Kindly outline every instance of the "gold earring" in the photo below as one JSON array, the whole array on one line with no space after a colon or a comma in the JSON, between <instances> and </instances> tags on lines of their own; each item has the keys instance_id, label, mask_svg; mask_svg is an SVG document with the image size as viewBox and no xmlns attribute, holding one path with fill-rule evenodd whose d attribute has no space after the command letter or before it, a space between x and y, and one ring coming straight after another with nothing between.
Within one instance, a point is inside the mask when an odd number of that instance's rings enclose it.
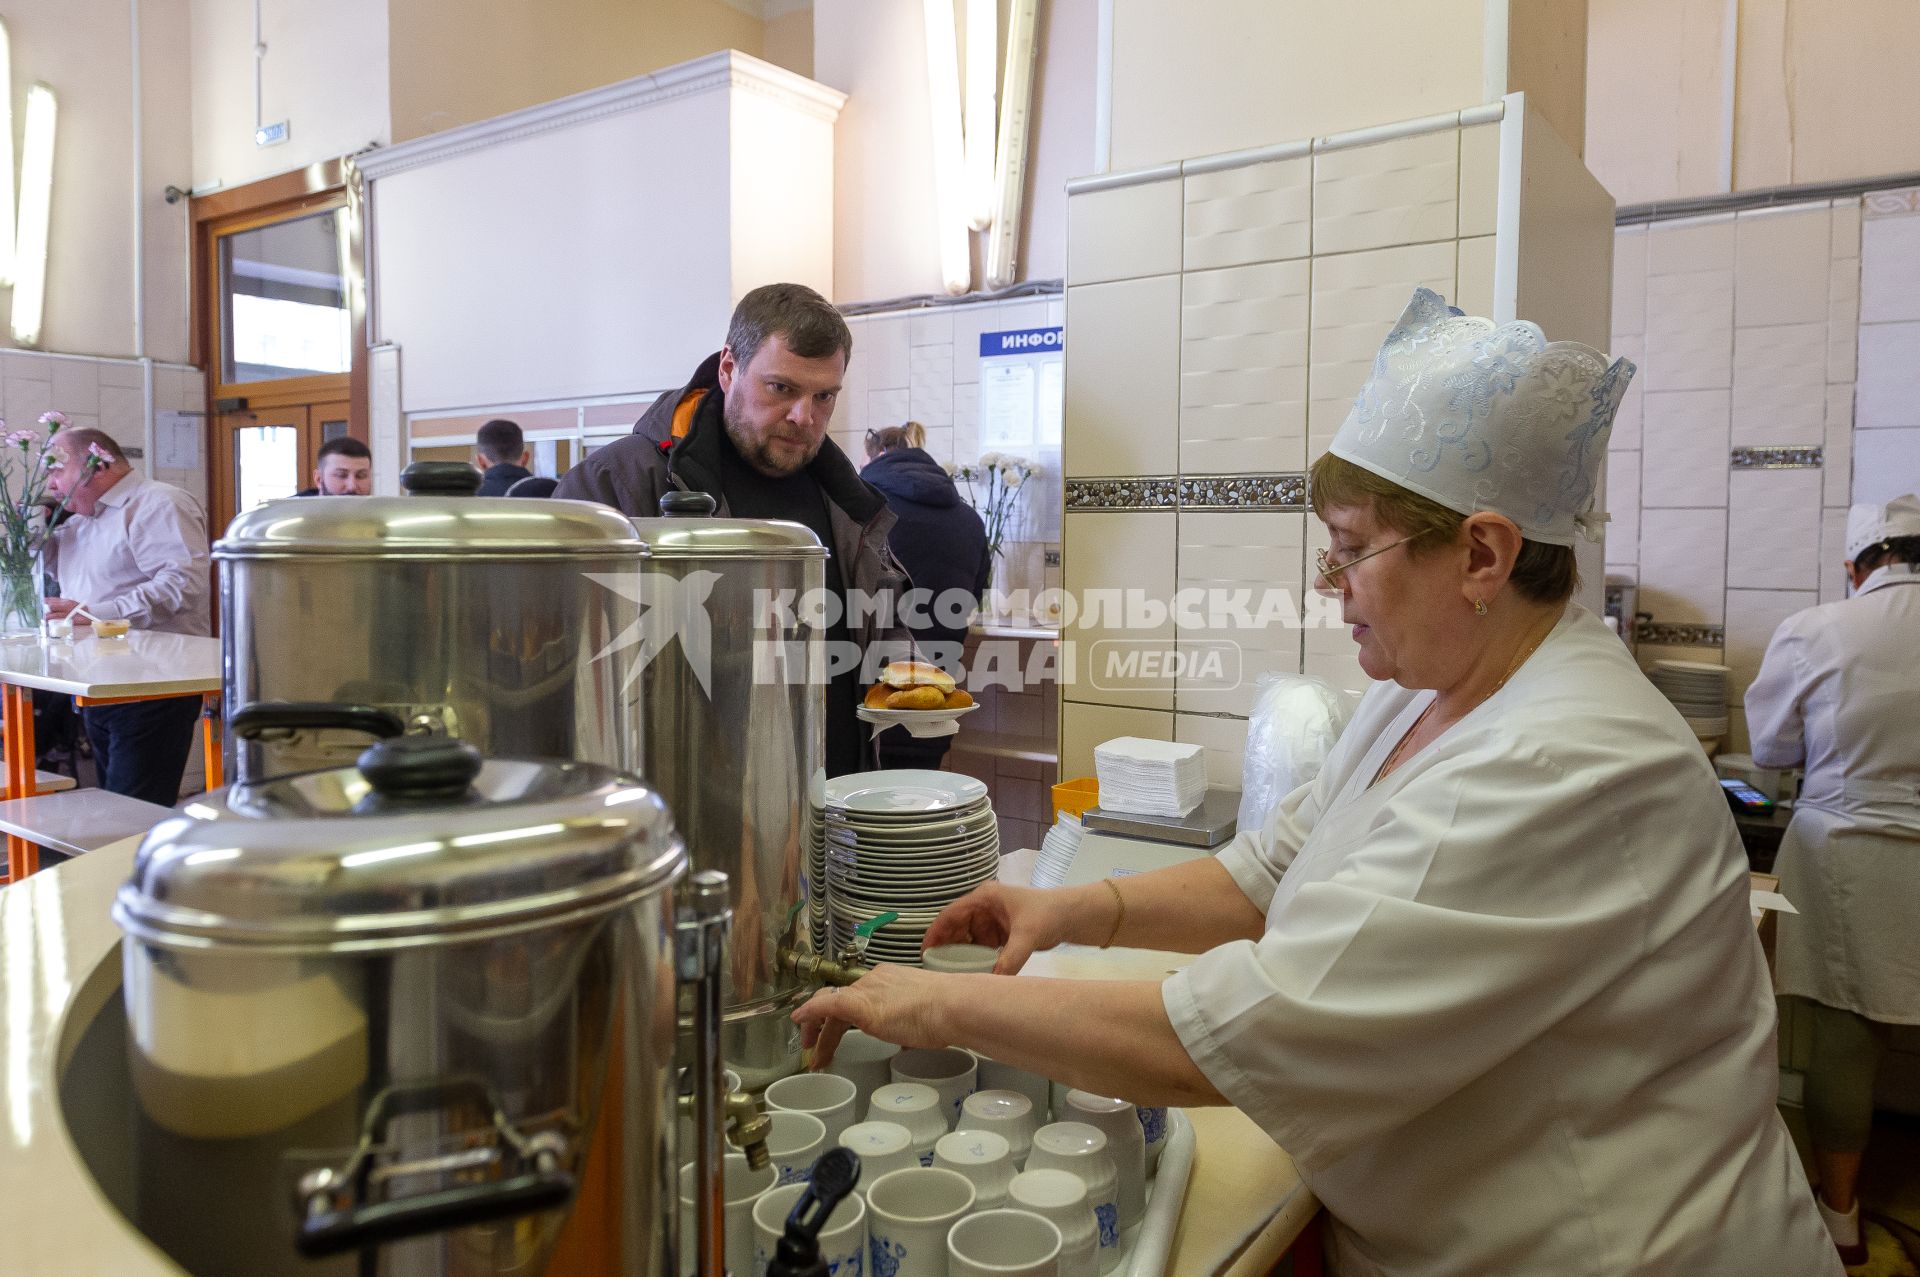
<instances>
[{"instance_id":1,"label":"gold earring","mask_svg":"<svg viewBox=\"0 0 1920 1277\"><path fill-rule=\"evenodd\" d=\"M1488 608L1484 600L1477 598L1474 602L1474 611L1477 616L1484 616L1488 614Z\"/></svg>"}]
</instances>

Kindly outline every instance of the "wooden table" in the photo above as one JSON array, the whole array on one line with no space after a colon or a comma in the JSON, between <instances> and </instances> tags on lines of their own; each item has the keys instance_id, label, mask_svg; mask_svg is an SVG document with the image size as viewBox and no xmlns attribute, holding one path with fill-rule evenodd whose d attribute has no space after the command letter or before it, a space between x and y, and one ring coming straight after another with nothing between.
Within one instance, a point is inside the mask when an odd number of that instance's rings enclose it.
<instances>
[{"instance_id":1,"label":"wooden table","mask_svg":"<svg viewBox=\"0 0 1920 1277\"><path fill-rule=\"evenodd\" d=\"M137 630L118 640L96 638L81 628L72 640L45 639L0 644L0 716L4 726L5 777L0 799L16 799L36 794L34 729L31 691L38 689L69 694L83 707L187 696L201 697L206 703L202 727L207 786L214 789L222 783L220 720L217 697L221 684L221 642L216 638ZM19 835L8 834L8 881L18 881L38 869L38 846Z\"/></svg>"}]
</instances>

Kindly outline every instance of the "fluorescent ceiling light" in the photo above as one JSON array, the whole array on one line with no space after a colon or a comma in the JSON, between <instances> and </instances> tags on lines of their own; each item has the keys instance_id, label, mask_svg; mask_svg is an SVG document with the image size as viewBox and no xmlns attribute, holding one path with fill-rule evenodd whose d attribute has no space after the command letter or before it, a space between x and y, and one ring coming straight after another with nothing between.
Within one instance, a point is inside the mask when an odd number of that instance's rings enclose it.
<instances>
[{"instance_id":1,"label":"fluorescent ceiling light","mask_svg":"<svg viewBox=\"0 0 1920 1277\"><path fill-rule=\"evenodd\" d=\"M998 0L966 0L965 119L965 177L968 226L973 230L985 230L994 216L995 112L996 59L998 52Z\"/></svg>"},{"instance_id":2,"label":"fluorescent ceiling light","mask_svg":"<svg viewBox=\"0 0 1920 1277\"><path fill-rule=\"evenodd\" d=\"M12 93L11 84L10 38L4 24L0 22L0 288L12 283L15 246L15 201Z\"/></svg>"},{"instance_id":3,"label":"fluorescent ceiling light","mask_svg":"<svg viewBox=\"0 0 1920 1277\"><path fill-rule=\"evenodd\" d=\"M1024 204L1024 177L1031 132L1031 104L1038 0L1012 0L1000 105L1000 129L996 150L993 220L986 244L986 288L997 289L1013 284L1021 214Z\"/></svg>"},{"instance_id":4,"label":"fluorescent ceiling light","mask_svg":"<svg viewBox=\"0 0 1920 1277\"><path fill-rule=\"evenodd\" d=\"M968 235L957 39L951 0L922 0L927 53L931 143L935 179L937 234L943 286L950 295L966 293L971 282L971 246Z\"/></svg>"},{"instance_id":5,"label":"fluorescent ceiling light","mask_svg":"<svg viewBox=\"0 0 1920 1277\"><path fill-rule=\"evenodd\" d=\"M18 228L14 266L11 326L15 341L26 346L38 345L43 314L55 137L56 105L53 91L44 84L35 84L28 93L20 179Z\"/></svg>"}]
</instances>

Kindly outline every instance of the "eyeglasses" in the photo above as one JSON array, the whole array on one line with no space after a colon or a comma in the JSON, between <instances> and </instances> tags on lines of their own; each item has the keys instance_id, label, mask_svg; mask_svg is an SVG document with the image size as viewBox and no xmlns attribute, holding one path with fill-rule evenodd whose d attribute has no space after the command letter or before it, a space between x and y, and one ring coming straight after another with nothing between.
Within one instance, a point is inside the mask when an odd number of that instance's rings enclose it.
<instances>
[{"instance_id":1,"label":"eyeglasses","mask_svg":"<svg viewBox=\"0 0 1920 1277\"><path fill-rule=\"evenodd\" d=\"M1337 575L1365 560L1387 552L1418 538L1420 532L1379 548L1340 562L1334 562L1329 557L1328 551L1324 549L1316 552L1315 561L1319 577L1331 583Z\"/></svg>"}]
</instances>

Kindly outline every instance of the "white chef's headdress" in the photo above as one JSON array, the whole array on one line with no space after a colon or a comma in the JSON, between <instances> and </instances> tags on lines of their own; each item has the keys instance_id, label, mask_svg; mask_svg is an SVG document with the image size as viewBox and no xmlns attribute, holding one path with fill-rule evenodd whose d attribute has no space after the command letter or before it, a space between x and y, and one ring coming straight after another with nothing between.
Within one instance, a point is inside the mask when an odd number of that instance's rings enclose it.
<instances>
[{"instance_id":1,"label":"white chef's headdress","mask_svg":"<svg viewBox=\"0 0 1920 1277\"><path fill-rule=\"evenodd\" d=\"M1490 319L1464 316L1431 290L1419 289L1378 353L1371 375L1330 446L1330 452L1459 513L1494 511L1512 520L1529 540L1571 546L1577 533L1597 541L1607 517L1592 508L1613 418L1636 367L1575 342L1548 342L1539 327L1525 320L1496 326Z\"/></svg>"},{"instance_id":2,"label":"white chef's headdress","mask_svg":"<svg viewBox=\"0 0 1920 1277\"><path fill-rule=\"evenodd\" d=\"M1868 548L1891 538L1920 536L1920 497L1908 493L1885 505L1871 504L1857 504L1850 507L1846 531L1845 556L1848 561L1857 560Z\"/></svg>"}]
</instances>

